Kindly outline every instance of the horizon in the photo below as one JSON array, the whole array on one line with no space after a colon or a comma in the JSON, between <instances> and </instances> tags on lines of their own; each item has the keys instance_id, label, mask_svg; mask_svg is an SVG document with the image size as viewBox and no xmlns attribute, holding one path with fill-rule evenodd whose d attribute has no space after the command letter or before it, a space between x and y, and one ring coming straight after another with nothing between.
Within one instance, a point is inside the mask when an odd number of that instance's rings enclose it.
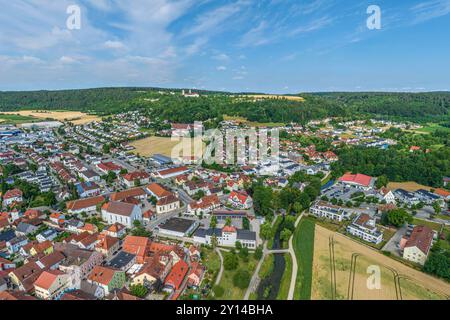
<instances>
[{"instance_id":1,"label":"horizon","mask_svg":"<svg viewBox=\"0 0 450 320\"><path fill-rule=\"evenodd\" d=\"M17 0L0 11L0 80L0 91L23 91L60 90L108 87L145 87L178 88L232 92L269 92L273 94L289 94L327 92L450 92L450 77L446 71L450 69L450 44L445 41L445 30L450 29L450 0L413 0L406 3L391 3L387 0L340 3L336 0L283 1L277 0L214 0L167 0L135 1L131 7L123 0L81 0L76 2L43 0Z\"/></svg>"}]
</instances>

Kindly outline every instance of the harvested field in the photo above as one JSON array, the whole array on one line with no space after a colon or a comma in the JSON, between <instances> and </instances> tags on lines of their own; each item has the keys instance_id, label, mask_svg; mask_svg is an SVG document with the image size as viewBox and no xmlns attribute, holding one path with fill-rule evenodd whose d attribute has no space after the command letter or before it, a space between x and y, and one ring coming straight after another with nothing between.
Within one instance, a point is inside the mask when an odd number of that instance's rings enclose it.
<instances>
[{"instance_id":1,"label":"harvested field","mask_svg":"<svg viewBox=\"0 0 450 320\"><path fill-rule=\"evenodd\" d=\"M432 187L422 185L415 182L403 182L399 183L395 182L390 182L387 187L389 190L402 189L412 192L416 191L420 189L424 189L429 191L431 188Z\"/></svg>"},{"instance_id":2,"label":"harvested field","mask_svg":"<svg viewBox=\"0 0 450 320\"><path fill-rule=\"evenodd\" d=\"M31 117L42 120L52 119L58 121L64 121L71 122L77 125L83 124L95 121L99 121L102 119L97 116L85 114L87 113L72 111L53 111L33 110L35 111L29 110L22 110L24 111L5 112L2 114L17 114L22 116Z\"/></svg>"},{"instance_id":3,"label":"harvested field","mask_svg":"<svg viewBox=\"0 0 450 320\"><path fill-rule=\"evenodd\" d=\"M157 137L154 136L132 142L130 145L136 148L132 153L147 157L151 156L155 154L161 154L166 156L171 157L172 151L181 141L177 140L172 141L171 138L163 137ZM193 144L193 139L187 138L183 138L183 147L187 150L191 150L190 155L194 155ZM201 157L203 153L201 150L200 154L194 156ZM203 143L203 149L205 146Z\"/></svg>"},{"instance_id":4,"label":"harvested field","mask_svg":"<svg viewBox=\"0 0 450 320\"><path fill-rule=\"evenodd\" d=\"M409 267L359 243L339 234L316 225L314 251L313 270L312 299L319 300L347 300L390 300L435 299L447 299L450 295L450 284ZM369 266L379 266L381 274L381 288L370 290L367 285L368 280L371 274L367 272Z\"/></svg>"},{"instance_id":5,"label":"harvested field","mask_svg":"<svg viewBox=\"0 0 450 320\"><path fill-rule=\"evenodd\" d=\"M302 97L296 96L276 95L243 95L245 96L240 96L242 97L256 99L254 100L269 99L279 100L283 99L293 101L303 102L305 99Z\"/></svg>"}]
</instances>

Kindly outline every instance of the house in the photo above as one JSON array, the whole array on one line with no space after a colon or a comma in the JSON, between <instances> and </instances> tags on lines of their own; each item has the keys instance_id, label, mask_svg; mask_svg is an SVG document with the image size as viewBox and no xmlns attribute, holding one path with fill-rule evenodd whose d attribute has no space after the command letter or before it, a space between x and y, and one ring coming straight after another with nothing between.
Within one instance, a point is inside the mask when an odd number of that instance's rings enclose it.
<instances>
[{"instance_id":1,"label":"house","mask_svg":"<svg viewBox=\"0 0 450 320\"><path fill-rule=\"evenodd\" d=\"M405 259L424 266L433 243L434 231L430 228L426 226L415 226L408 240L403 238L400 244L400 248L403 249L403 258Z\"/></svg>"},{"instance_id":2,"label":"house","mask_svg":"<svg viewBox=\"0 0 450 320\"><path fill-rule=\"evenodd\" d=\"M42 257L38 260L37 259L36 263L41 269L46 270L54 270L58 269L60 265L66 258L60 251L53 251L53 252L47 255Z\"/></svg>"},{"instance_id":3,"label":"house","mask_svg":"<svg viewBox=\"0 0 450 320\"><path fill-rule=\"evenodd\" d=\"M21 222L17 225L16 230L16 234L19 235L24 235L24 236L35 233L38 229L38 227L33 225L29 223L23 222Z\"/></svg>"},{"instance_id":4,"label":"house","mask_svg":"<svg viewBox=\"0 0 450 320\"><path fill-rule=\"evenodd\" d=\"M188 287L192 287L197 288L199 287L203 279L206 268L199 263L200 262L196 261L192 263L191 264L191 268L188 274L188 278L187 283Z\"/></svg>"},{"instance_id":5,"label":"house","mask_svg":"<svg viewBox=\"0 0 450 320\"><path fill-rule=\"evenodd\" d=\"M110 196L111 201L123 201L129 199L143 200L147 198L147 194L143 188L132 188L134 189L130 189L123 191L114 193Z\"/></svg>"},{"instance_id":6,"label":"house","mask_svg":"<svg viewBox=\"0 0 450 320\"><path fill-rule=\"evenodd\" d=\"M6 191L3 197L3 205L6 206L10 206L15 203L19 203L23 202L23 192L19 189L14 189Z\"/></svg>"},{"instance_id":7,"label":"house","mask_svg":"<svg viewBox=\"0 0 450 320\"><path fill-rule=\"evenodd\" d=\"M90 274L87 279L89 283L98 285L102 290L102 296L104 297L108 295L115 289L120 289L124 287L126 279L125 272L111 268L102 266L95 266Z\"/></svg>"},{"instance_id":8,"label":"house","mask_svg":"<svg viewBox=\"0 0 450 320\"><path fill-rule=\"evenodd\" d=\"M253 201L251 197L245 193L243 192L234 191L232 192L231 192L228 198L228 203L233 207L238 209L245 210L250 209L253 205Z\"/></svg>"},{"instance_id":9,"label":"house","mask_svg":"<svg viewBox=\"0 0 450 320\"><path fill-rule=\"evenodd\" d=\"M164 179L168 179L172 178L185 174L189 172L189 168L185 166L181 166L183 167L179 167L167 169L159 171L157 171L155 175L157 178Z\"/></svg>"},{"instance_id":10,"label":"house","mask_svg":"<svg viewBox=\"0 0 450 320\"><path fill-rule=\"evenodd\" d=\"M125 174L121 176L121 180L128 188L134 187L145 184L148 184L150 181L150 176L148 173L141 171L143 172L134 172Z\"/></svg>"},{"instance_id":11,"label":"house","mask_svg":"<svg viewBox=\"0 0 450 320\"><path fill-rule=\"evenodd\" d=\"M79 173L80 178L82 179L86 182L99 182L101 179L100 175L98 174L94 171L89 169L90 170L86 170Z\"/></svg>"},{"instance_id":12,"label":"house","mask_svg":"<svg viewBox=\"0 0 450 320\"><path fill-rule=\"evenodd\" d=\"M26 236L22 235L14 238L6 242L6 247L8 251L9 254L13 254L17 253L20 249L20 248L24 246L28 243L28 239Z\"/></svg>"},{"instance_id":13,"label":"house","mask_svg":"<svg viewBox=\"0 0 450 320\"><path fill-rule=\"evenodd\" d=\"M146 187L147 192L153 197L154 197L158 200L166 197L172 194L172 193L164 188L164 187L157 183L153 183Z\"/></svg>"},{"instance_id":14,"label":"house","mask_svg":"<svg viewBox=\"0 0 450 320\"><path fill-rule=\"evenodd\" d=\"M418 146L411 146L409 150L409 152L414 152L419 151L422 149Z\"/></svg>"},{"instance_id":15,"label":"house","mask_svg":"<svg viewBox=\"0 0 450 320\"><path fill-rule=\"evenodd\" d=\"M112 201L103 205L101 210L102 214L102 219L108 223L112 224L117 222L125 226L130 229L134 227L134 221L138 221L142 222L142 214L141 209L137 206L132 204L121 202L116 202Z\"/></svg>"},{"instance_id":16,"label":"house","mask_svg":"<svg viewBox=\"0 0 450 320\"><path fill-rule=\"evenodd\" d=\"M117 270L120 270L126 272L136 263L136 255L124 251L120 251L114 258L107 263L107 266Z\"/></svg>"},{"instance_id":17,"label":"house","mask_svg":"<svg viewBox=\"0 0 450 320\"><path fill-rule=\"evenodd\" d=\"M379 192L382 197L383 200L388 204L396 204L395 196L394 195L392 191L385 188L381 188Z\"/></svg>"},{"instance_id":18,"label":"house","mask_svg":"<svg viewBox=\"0 0 450 320\"><path fill-rule=\"evenodd\" d=\"M205 229L201 228L196 231L193 237L194 242L200 244L211 245L214 237L215 238L219 246L235 247L236 242L240 242L242 246L251 249L255 249L257 246L257 242L256 233L252 231L247 230L237 229L232 226L226 226L222 229L215 228Z\"/></svg>"},{"instance_id":19,"label":"house","mask_svg":"<svg viewBox=\"0 0 450 320\"><path fill-rule=\"evenodd\" d=\"M49 220L55 224L58 225L61 223L59 222L64 222L65 218L65 215L61 213L55 212L53 213L51 213L49 217Z\"/></svg>"},{"instance_id":20,"label":"house","mask_svg":"<svg viewBox=\"0 0 450 320\"><path fill-rule=\"evenodd\" d=\"M119 251L120 247L120 242L118 238L109 236L110 235L102 234L98 236L99 243L98 241L95 247L95 250L100 253L107 259L111 258L111 257Z\"/></svg>"},{"instance_id":21,"label":"house","mask_svg":"<svg viewBox=\"0 0 450 320\"><path fill-rule=\"evenodd\" d=\"M337 180L341 183L341 184L354 187L360 189L365 190L369 190L373 188L375 182L375 178L362 174L353 174L347 173Z\"/></svg>"},{"instance_id":22,"label":"house","mask_svg":"<svg viewBox=\"0 0 450 320\"><path fill-rule=\"evenodd\" d=\"M79 200L71 201L70 201L66 203L66 207L68 211L69 214L76 214L78 215L83 213L83 212L87 214L95 214L97 211L97 206L101 205L105 200L106 199L102 196L99 196L95 197L87 198Z\"/></svg>"},{"instance_id":23,"label":"house","mask_svg":"<svg viewBox=\"0 0 450 320\"><path fill-rule=\"evenodd\" d=\"M189 270L189 266L188 265L185 261L181 260L174 264L174 265L172 269L166 278L164 282L165 290L171 291L175 291L180 289L187 274Z\"/></svg>"},{"instance_id":24,"label":"house","mask_svg":"<svg viewBox=\"0 0 450 320\"><path fill-rule=\"evenodd\" d=\"M347 219L351 216L351 212L348 211L343 208L326 202L321 200L317 200L310 208L309 212L313 215L320 218L325 218L341 222L345 219Z\"/></svg>"},{"instance_id":25,"label":"house","mask_svg":"<svg viewBox=\"0 0 450 320\"><path fill-rule=\"evenodd\" d=\"M132 236L128 235L124 240L123 245L123 251L136 255L136 262L142 264L143 264L148 253L150 245L150 241L149 238L144 237Z\"/></svg>"},{"instance_id":26,"label":"house","mask_svg":"<svg viewBox=\"0 0 450 320\"><path fill-rule=\"evenodd\" d=\"M161 254L157 254L153 256L146 259L144 265L136 275L132 278L131 283L133 285L143 285L150 289L157 283L163 283L172 268L173 263L173 259L171 255Z\"/></svg>"},{"instance_id":27,"label":"house","mask_svg":"<svg viewBox=\"0 0 450 320\"><path fill-rule=\"evenodd\" d=\"M79 196L83 198L93 197L98 195L102 192L101 191L100 187L94 182L93 182L87 181L89 182L84 182L76 184L75 187Z\"/></svg>"},{"instance_id":28,"label":"house","mask_svg":"<svg viewBox=\"0 0 450 320\"><path fill-rule=\"evenodd\" d=\"M360 238L368 242L378 244L382 242L383 238L383 233L379 231L376 227L375 219L371 218L368 214L361 214L355 218L353 222L347 227L347 231L352 235Z\"/></svg>"},{"instance_id":29,"label":"house","mask_svg":"<svg viewBox=\"0 0 450 320\"><path fill-rule=\"evenodd\" d=\"M0 271L3 271L16 268L16 264L15 263L1 257L0 258Z\"/></svg>"},{"instance_id":30,"label":"house","mask_svg":"<svg viewBox=\"0 0 450 320\"><path fill-rule=\"evenodd\" d=\"M180 218L171 218L159 226L159 230L158 234L162 236L168 236L179 237L181 238L187 236L193 232L198 226L198 222L191 220Z\"/></svg>"},{"instance_id":31,"label":"house","mask_svg":"<svg viewBox=\"0 0 450 320\"><path fill-rule=\"evenodd\" d=\"M422 189L415 191L415 194L420 201L425 203L429 205L431 205L436 202L440 202L441 206L445 205L443 200L439 195L435 194L423 189Z\"/></svg>"},{"instance_id":32,"label":"house","mask_svg":"<svg viewBox=\"0 0 450 320\"><path fill-rule=\"evenodd\" d=\"M393 193L397 200L408 205L415 205L419 203L420 201L416 195L403 189L395 189Z\"/></svg>"},{"instance_id":33,"label":"house","mask_svg":"<svg viewBox=\"0 0 450 320\"><path fill-rule=\"evenodd\" d=\"M180 201L175 195L171 194L169 196L162 198L157 202L156 206L156 210L157 214L163 214L171 212L179 209L180 207Z\"/></svg>"},{"instance_id":34,"label":"house","mask_svg":"<svg viewBox=\"0 0 450 320\"><path fill-rule=\"evenodd\" d=\"M42 254L47 255L52 253L54 249L53 247L53 243L50 241L48 240L41 243L37 243L33 244L29 251L32 256L36 256L40 254Z\"/></svg>"},{"instance_id":35,"label":"house","mask_svg":"<svg viewBox=\"0 0 450 320\"><path fill-rule=\"evenodd\" d=\"M52 300L58 297L64 293L64 291L71 289L71 281L70 276L59 270L49 270L41 273L34 284L35 295L41 299L48 300Z\"/></svg>"},{"instance_id":36,"label":"house","mask_svg":"<svg viewBox=\"0 0 450 320\"><path fill-rule=\"evenodd\" d=\"M94 251L82 249L78 248L76 245L68 244L55 244L55 250L62 252L66 258L65 260L60 263L59 268L62 271L71 276L76 288L80 288L82 280L86 278L91 272L95 266L100 265L103 261L103 257L101 253Z\"/></svg>"},{"instance_id":37,"label":"house","mask_svg":"<svg viewBox=\"0 0 450 320\"><path fill-rule=\"evenodd\" d=\"M68 231L76 233L79 233L80 228L83 227L84 223L83 221L76 219L72 219L68 221L66 227Z\"/></svg>"},{"instance_id":38,"label":"house","mask_svg":"<svg viewBox=\"0 0 450 320\"><path fill-rule=\"evenodd\" d=\"M11 271L8 275L14 288L16 288L21 291L28 293L34 293L34 283L43 271L35 262L32 261L25 264L21 267Z\"/></svg>"},{"instance_id":39,"label":"house","mask_svg":"<svg viewBox=\"0 0 450 320\"><path fill-rule=\"evenodd\" d=\"M439 196L445 200L443 201L450 201L450 191L440 188L437 189L433 192Z\"/></svg>"},{"instance_id":40,"label":"house","mask_svg":"<svg viewBox=\"0 0 450 320\"><path fill-rule=\"evenodd\" d=\"M36 236L36 240L41 243L45 242L46 241L52 241L56 238L58 234L56 230L54 229L47 229Z\"/></svg>"},{"instance_id":41,"label":"house","mask_svg":"<svg viewBox=\"0 0 450 320\"><path fill-rule=\"evenodd\" d=\"M126 233L126 227L123 225L118 223L114 223L103 230L103 232L112 237L118 238L122 238Z\"/></svg>"},{"instance_id":42,"label":"house","mask_svg":"<svg viewBox=\"0 0 450 320\"><path fill-rule=\"evenodd\" d=\"M117 176L123 168L120 166L112 162L102 162L98 164L97 167L100 171L106 175L107 174L110 172L114 172Z\"/></svg>"},{"instance_id":43,"label":"house","mask_svg":"<svg viewBox=\"0 0 450 320\"><path fill-rule=\"evenodd\" d=\"M189 256L192 262L193 261L198 261L200 259L201 255L200 251L199 250L196 246L192 245L189 248Z\"/></svg>"},{"instance_id":44,"label":"house","mask_svg":"<svg viewBox=\"0 0 450 320\"><path fill-rule=\"evenodd\" d=\"M188 206L187 213L193 215L208 214L214 210L215 209L221 206L220 200L219 199L217 195L212 195L208 196L205 196L198 201L190 203Z\"/></svg>"}]
</instances>

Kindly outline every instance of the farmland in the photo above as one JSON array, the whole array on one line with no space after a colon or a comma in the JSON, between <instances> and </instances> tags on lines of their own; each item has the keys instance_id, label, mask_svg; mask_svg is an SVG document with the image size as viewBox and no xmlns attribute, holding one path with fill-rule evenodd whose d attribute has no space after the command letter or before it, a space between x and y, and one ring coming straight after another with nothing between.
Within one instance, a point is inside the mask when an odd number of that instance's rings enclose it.
<instances>
[{"instance_id":1,"label":"farmland","mask_svg":"<svg viewBox=\"0 0 450 320\"><path fill-rule=\"evenodd\" d=\"M8 115L18 116L28 118L28 121L22 121L21 123L27 122L31 122L41 120L49 120L64 121L70 122L76 125L80 125L91 122L101 120L100 118L94 115L89 115L85 113L81 112L71 111L58 111L29 110L25 111L21 111L11 112L2 113L1 116Z\"/></svg>"},{"instance_id":2,"label":"farmland","mask_svg":"<svg viewBox=\"0 0 450 320\"><path fill-rule=\"evenodd\" d=\"M137 154L148 157L157 154L161 154L166 156L171 157L172 151L180 142L179 140L174 140L173 142L171 138L163 137L159 137L154 136L135 141L129 144L135 148L131 153ZM193 144L193 140L189 138L183 138L183 148L185 147L186 150L191 150L190 155L194 155L194 151L190 144ZM202 150L201 154L197 154L198 157L202 156L203 152Z\"/></svg>"},{"instance_id":3,"label":"farmland","mask_svg":"<svg viewBox=\"0 0 450 320\"><path fill-rule=\"evenodd\" d=\"M399 300L426 299L433 300L446 299L450 294L450 285L440 280L425 274L379 253L375 250L354 241L344 236L316 225L314 249L312 299L320 300L327 299L343 300L347 299L354 300ZM367 271L370 266L379 266L381 274L381 289L369 289L367 285L369 276Z\"/></svg>"},{"instance_id":4,"label":"farmland","mask_svg":"<svg viewBox=\"0 0 450 320\"><path fill-rule=\"evenodd\" d=\"M430 190L432 188L431 187L419 184L415 182L400 182L402 183L394 182L390 182L387 187L389 190L402 189L412 192L414 192L420 189Z\"/></svg>"}]
</instances>

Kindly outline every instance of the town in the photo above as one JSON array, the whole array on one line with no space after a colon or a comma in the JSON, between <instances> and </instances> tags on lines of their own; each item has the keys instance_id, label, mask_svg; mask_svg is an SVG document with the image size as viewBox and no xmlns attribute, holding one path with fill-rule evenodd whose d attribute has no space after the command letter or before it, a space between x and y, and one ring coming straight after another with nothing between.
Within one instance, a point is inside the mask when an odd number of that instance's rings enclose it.
<instances>
[{"instance_id":1,"label":"town","mask_svg":"<svg viewBox=\"0 0 450 320\"><path fill-rule=\"evenodd\" d=\"M279 155L261 159L256 163L222 164L206 164L199 155L172 156L171 136L181 140L204 128L199 124L186 124L151 118L139 111L127 111L80 124L67 120L48 120L28 123L2 124L0 128L1 209L0 220L0 299L84 300L271 299L295 299L298 289L295 279L306 257L299 252L298 233L308 223L336 232L348 240L419 271L425 266L435 244L450 248L449 176L439 177L440 187L390 181L383 175L371 177L370 172L343 172L339 164L346 147L384 151L397 148L410 155L434 153L433 149L405 143L401 135L422 128L415 124L371 119L346 121L330 118L300 124L256 126L259 135L268 130L279 130ZM239 118L228 117L219 123L218 129L223 133L256 127ZM198 98L200 94L190 91L180 93L185 99ZM281 272L274 272L272 264L289 266ZM448 285L435 293L449 297ZM246 156L255 147L245 145Z\"/></svg>"}]
</instances>

